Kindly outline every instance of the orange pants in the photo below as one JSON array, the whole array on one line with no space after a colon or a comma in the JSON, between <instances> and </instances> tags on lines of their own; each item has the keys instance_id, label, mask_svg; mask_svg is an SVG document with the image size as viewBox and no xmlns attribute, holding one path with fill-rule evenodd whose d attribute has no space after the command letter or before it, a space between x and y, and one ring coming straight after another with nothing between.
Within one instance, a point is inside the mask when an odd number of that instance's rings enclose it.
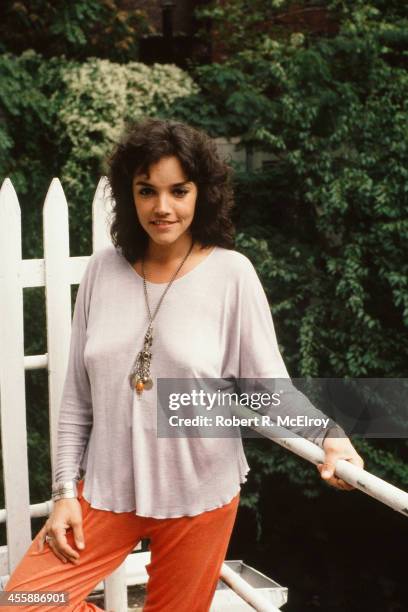
<instances>
[{"instance_id":1,"label":"orange pants","mask_svg":"<svg viewBox=\"0 0 408 612\"><path fill-rule=\"evenodd\" d=\"M61 611L67 610L76 612L97 611L102 609L84 600L99 583L121 564L142 538L150 538L151 561L146 567L149 578L147 584L147 594L144 612L208 612L214 595L222 564L225 558L239 503L240 492L225 506L193 516L160 519L138 516L131 512L116 513L92 508L82 495L84 480L78 482L78 497L82 510L85 550L76 549L71 527L66 533L68 544L79 552L79 564L63 563L45 542L42 553L37 550L39 538L37 534L24 556L11 575L4 591L64 591L69 593L69 603L61 607ZM59 609L56 605L34 603L26 605L0 606L0 612L20 610L36 612Z\"/></svg>"}]
</instances>

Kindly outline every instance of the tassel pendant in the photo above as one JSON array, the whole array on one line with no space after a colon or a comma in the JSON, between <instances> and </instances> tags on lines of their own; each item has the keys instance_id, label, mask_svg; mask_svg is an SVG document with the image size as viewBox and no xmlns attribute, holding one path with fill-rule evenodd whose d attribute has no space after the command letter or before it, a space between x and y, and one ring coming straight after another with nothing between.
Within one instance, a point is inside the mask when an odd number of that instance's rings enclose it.
<instances>
[{"instance_id":1,"label":"tassel pendant","mask_svg":"<svg viewBox=\"0 0 408 612\"><path fill-rule=\"evenodd\" d=\"M140 397L144 390L150 390L153 386L153 382L150 376L150 367L152 355L150 349L152 344L153 338L152 334L153 330L150 324L145 335L143 349L138 354L134 366L130 375L130 384L132 388L136 390L137 393Z\"/></svg>"}]
</instances>

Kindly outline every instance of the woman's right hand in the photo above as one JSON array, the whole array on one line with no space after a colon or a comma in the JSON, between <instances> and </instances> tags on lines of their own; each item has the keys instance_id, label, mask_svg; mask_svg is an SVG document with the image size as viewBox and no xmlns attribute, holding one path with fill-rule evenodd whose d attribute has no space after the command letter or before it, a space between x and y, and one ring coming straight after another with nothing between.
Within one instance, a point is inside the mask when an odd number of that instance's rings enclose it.
<instances>
[{"instance_id":1,"label":"woman's right hand","mask_svg":"<svg viewBox=\"0 0 408 612\"><path fill-rule=\"evenodd\" d=\"M79 560L79 553L69 545L65 534L67 529L72 528L76 546L82 550L85 546L82 523L82 511L80 503L77 498L68 498L58 500L53 502L53 509L46 522L38 534L39 540L38 552L43 550L46 535L53 537L47 543L59 559L65 563L68 561L77 564Z\"/></svg>"}]
</instances>

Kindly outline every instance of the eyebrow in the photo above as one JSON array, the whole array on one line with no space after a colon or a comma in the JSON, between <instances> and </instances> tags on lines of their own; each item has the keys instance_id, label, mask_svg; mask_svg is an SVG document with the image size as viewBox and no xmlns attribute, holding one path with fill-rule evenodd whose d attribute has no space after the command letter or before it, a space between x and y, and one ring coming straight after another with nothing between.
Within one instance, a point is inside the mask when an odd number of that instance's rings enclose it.
<instances>
[{"instance_id":1,"label":"eyebrow","mask_svg":"<svg viewBox=\"0 0 408 612\"><path fill-rule=\"evenodd\" d=\"M135 185L142 185L152 187L154 187L154 185L144 181L137 181L136 180ZM170 186L173 187L184 185L187 183L192 182L188 180L185 181L176 183L175 183Z\"/></svg>"}]
</instances>

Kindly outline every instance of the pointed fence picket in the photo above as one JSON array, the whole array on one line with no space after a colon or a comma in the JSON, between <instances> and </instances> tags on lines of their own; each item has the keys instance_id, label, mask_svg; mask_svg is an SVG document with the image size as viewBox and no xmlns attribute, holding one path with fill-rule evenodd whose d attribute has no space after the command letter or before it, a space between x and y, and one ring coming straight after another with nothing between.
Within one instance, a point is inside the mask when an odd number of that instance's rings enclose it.
<instances>
[{"instance_id":1,"label":"pointed fence picket","mask_svg":"<svg viewBox=\"0 0 408 612\"><path fill-rule=\"evenodd\" d=\"M21 215L17 196L10 180L6 179L0 194L0 280L1 284L0 307L0 393L2 448L3 455L4 492L7 511L7 540L12 543L8 551L8 563L11 568L15 567L30 542L29 487L27 453L27 434L25 404L24 350L23 321L23 296L21 288L22 272L21 263L22 259L21 238Z\"/></svg>"}]
</instances>

